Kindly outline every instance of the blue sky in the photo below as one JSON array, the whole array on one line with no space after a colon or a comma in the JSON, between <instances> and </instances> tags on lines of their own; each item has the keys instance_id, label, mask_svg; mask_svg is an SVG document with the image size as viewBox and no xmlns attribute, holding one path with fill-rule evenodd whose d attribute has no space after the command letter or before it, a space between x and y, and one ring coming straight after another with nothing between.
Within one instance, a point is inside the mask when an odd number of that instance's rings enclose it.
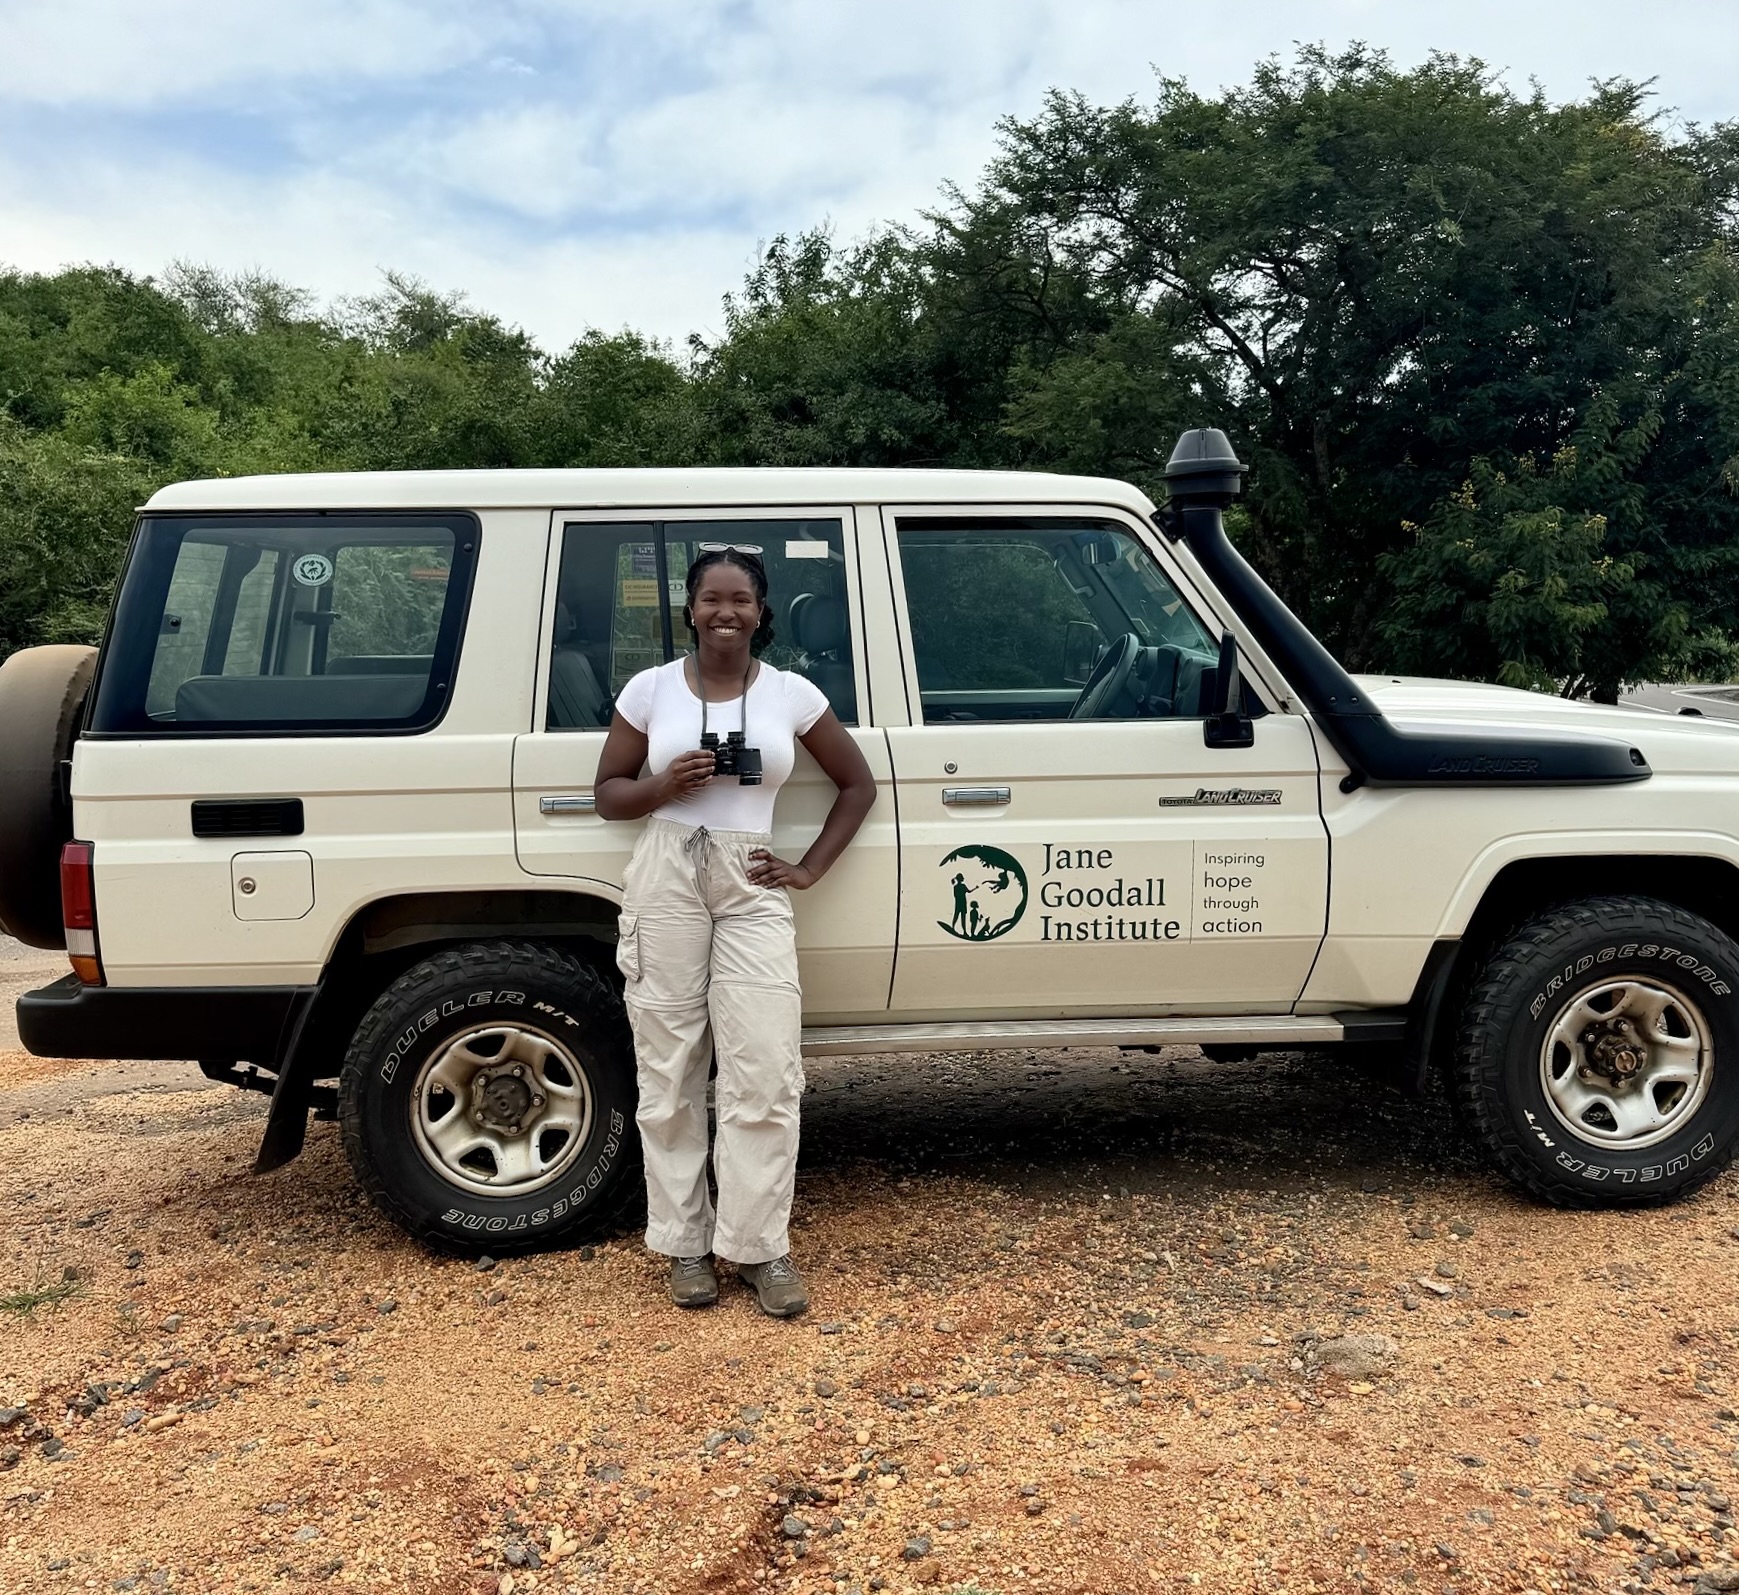
<instances>
[{"instance_id":1,"label":"blue sky","mask_svg":"<svg viewBox=\"0 0 1739 1595\"><path fill-rule=\"evenodd\" d=\"M551 348L592 327L632 326L672 340L719 329L719 297L738 284L762 239L827 220L846 239L935 203L945 180L969 184L993 149L997 117L1032 114L1047 86L1076 87L1101 102L1150 95L1155 69L1210 90L1245 79L1254 60L1306 40L1375 43L1410 65L1434 47L1482 57L1522 90L1536 77L1555 98L1580 95L1592 77L1657 78L1660 100L1688 121L1739 118L1739 0L1580 0L1576 5L1507 0L1219 0L1208 6L1156 0L368 0L0 0L0 263L39 270L90 259L151 273L178 257L231 270L259 268L329 298L372 291L386 267L410 272L525 326Z\"/></svg>"}]
</instances>

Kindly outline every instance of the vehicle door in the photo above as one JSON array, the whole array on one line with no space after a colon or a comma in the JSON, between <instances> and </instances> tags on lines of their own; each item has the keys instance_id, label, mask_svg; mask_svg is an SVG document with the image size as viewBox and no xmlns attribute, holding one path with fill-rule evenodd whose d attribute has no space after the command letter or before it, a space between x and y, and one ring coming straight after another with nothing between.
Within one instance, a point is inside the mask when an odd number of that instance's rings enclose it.
<instances>
[{"instance_id":1,"label":"vehicle door","mask_svg":"<svg viewBox=\"0 0 1739 1595\"><path fill-rule=\"evenodd\" d=\"M619 512L559 512L554 518L545 602L536 723L516 744L514 761L515 825L520 864L531 875L584 878L616 897L641 826L598 819L591 789L616 695L633 674L689 651L692 642L682 620L687 568L703 542L758 547L767 566L775 639L761 656L768 664L805 675L820 687L876 773L881 797L852 847L816 887L794 896L805 1011L810 1020L832 1021L886 1012L895 940L897 839L886 736L865 725L863 637L854 516L848 509L766 511L673 510L625 517ZM776 801L774 851L797 859L818 834L836 793L832 784L799 745L796 768Z\"/></svg>"},{"instance_id":2,"label":"vehicle door","mask_svg":"<svg viewBox=\"0 0 1739 1595\"><path fill-rule=\"evenodd\" d=\"M901 817L900 939L891 1006L916 1018L1282 1012L1297 1000L1325 931L1328 856L1312 731L1302 716L1273 711L1281 696L1247 682L1255 732L1250 747L1207 747L1204 731L1222 627L1204 602L1167 563L1151 529L1115 510L1012 507L963 513L957 508L883 510L894 592L906 649L913 725L889 730Z\"/></svg>"}]
</instances>

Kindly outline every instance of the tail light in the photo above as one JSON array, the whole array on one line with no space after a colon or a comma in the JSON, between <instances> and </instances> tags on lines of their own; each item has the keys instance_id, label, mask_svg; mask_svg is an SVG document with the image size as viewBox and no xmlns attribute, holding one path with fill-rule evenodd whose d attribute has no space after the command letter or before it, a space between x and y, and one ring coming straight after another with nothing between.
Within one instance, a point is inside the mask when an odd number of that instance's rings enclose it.
<instances>
[{"instance_id":1,"label":"tail light","mask_svg":"<svg viewBox=\"0 0 1739 1595\"><path fill-rule=\"evenodd\" d=\"M71 841L64 845L59 866L66 944L72 968L85 985L100 986L104 980L97 945L93 871L94 843Z\"/></svg>"}]
</instances>

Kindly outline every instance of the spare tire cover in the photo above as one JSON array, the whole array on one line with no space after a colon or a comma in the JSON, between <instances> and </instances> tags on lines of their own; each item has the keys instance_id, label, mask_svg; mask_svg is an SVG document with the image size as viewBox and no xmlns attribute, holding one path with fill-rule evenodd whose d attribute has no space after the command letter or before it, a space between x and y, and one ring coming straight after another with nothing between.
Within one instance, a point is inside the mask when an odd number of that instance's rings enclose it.
<instances>
[{"instance_id":1,"label":"spare tire cover","mask_svg":"<svg viewBox=\"0 0 1739 1595\"><path fill-rule=\"evenodd\" d=\"M81 724L98 651L87 646L53 645L18 651L0 665L0 927L25 944L44 949L65 947L59 884L59 860L62 846L72 836L72 811L61 773Z\"/></svg>"}]
</instances>

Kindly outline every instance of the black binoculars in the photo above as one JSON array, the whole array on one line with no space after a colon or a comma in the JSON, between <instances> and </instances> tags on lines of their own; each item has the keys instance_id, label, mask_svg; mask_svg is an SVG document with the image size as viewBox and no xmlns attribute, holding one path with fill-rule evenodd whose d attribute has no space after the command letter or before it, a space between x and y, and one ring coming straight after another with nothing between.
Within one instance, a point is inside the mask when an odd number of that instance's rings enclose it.
<instances>
[{"instance_id":1,"label":"black binoculars","mask_svg":"<svg viewBox=\"0 0 1739 1595\"><path fill-rule=\"evenodd\" d=\"M701 748L714 754L714 774L721 776L736 776L743 786L762 784L762 753L760 748L745 746L745 732L729 732L722 747L718 733L703 732L700 741Z\"/></svg>"}]
</instances>

